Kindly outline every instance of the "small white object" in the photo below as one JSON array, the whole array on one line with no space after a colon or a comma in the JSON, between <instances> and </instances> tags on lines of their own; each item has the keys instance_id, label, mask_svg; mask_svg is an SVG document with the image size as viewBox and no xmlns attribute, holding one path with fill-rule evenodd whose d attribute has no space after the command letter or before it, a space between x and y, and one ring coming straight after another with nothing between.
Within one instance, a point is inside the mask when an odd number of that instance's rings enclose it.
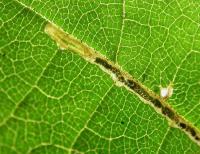
<instances>
[{"instance_id":1,"label":"small white object","mask_svg":"<svg viewBox=\"0 0 200 154\"><path fill-rule=\"evenodd\" d=\"M167 98L171 97L173 93L173 89L171 85L170 85L166 88L162 88L161 86L160 93L161 97L163 98Z\"/></svg>"}]
</instances>

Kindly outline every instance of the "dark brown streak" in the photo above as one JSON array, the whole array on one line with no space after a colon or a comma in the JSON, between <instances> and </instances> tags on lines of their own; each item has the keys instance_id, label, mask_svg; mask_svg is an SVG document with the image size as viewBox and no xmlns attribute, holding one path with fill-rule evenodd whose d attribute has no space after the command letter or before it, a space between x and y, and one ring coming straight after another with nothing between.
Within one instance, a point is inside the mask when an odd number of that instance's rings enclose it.
<instances>
[{"instance_id":1,"label":"dark brown streak","mask_svg":"<svg viewBox=\"0 0 200 154\"><path fill-rule=\"evenodd\" d=\"M101 58L96 57L95 61L96 63L101 65L102 66L106 69L111 70L113 68L112 65L111 65L105 60Z\"/></svg>"},{"instance_id":2,"label":"dark brown streak","mask_svg":"<svg viewBox=\"0 0 200 154\"><path fill-rule=\"evenodd\" d=\"M163 106L161 102L157 99L154 99L152 102L155 107L162 108Z\"/></svg>"},{"instance_id":3,"label":"dark brown streak","mask_svg":"<svg viewBox=\"0 0 200 154\"><path fill-rule=\"evenodd\" d=\"M179 126L183 129L187 128L186 127L186 124L181 122L180 121Z\"/></svg>"},{"instance_id":4,"label":"dark brown streak","mask_svg":"<svg viewBox=\"0 0 200 154\"><path fill-rule=\"evenodd\" d=\"M172 120L174 120L175 116L174 110L173 112L169 107L165 106L163 107L162 108L162 113Z\"/></svg>"}]
</instances>

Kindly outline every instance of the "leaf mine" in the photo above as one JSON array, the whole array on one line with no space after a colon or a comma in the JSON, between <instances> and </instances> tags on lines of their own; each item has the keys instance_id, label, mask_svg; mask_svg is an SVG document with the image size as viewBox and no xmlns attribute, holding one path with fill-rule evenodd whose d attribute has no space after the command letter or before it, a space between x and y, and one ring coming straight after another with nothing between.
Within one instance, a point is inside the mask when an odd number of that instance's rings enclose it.
<instances>
[{"instance_id":1,"label":"leaf mine","mask_svg":"<svg viewBox=\"0 0 200 154\"><path fill-rule=\"evenodd\" d=\"M68 34L61 29L51 23L47 23L44 30L57 44L59 48L64 50L68 49L78 54L82 57L89 62L98 66L105 72L111 76L117 86L122 86L133 93L137 95L143 102L148 104L154 108L156 112L157 112L166 118L169 122L169 126L179 128L184 132L196 143L200 146L200 131L192 125L180 115L167 103L166 98L170 97L173 93L173 88L170 84L167 88L161 88L160 96L153 92L143 85L133 77L111 61L110 61L102 55L91 48L81 41L72 36L73 35Z\"/></svg>"}]
</instances>

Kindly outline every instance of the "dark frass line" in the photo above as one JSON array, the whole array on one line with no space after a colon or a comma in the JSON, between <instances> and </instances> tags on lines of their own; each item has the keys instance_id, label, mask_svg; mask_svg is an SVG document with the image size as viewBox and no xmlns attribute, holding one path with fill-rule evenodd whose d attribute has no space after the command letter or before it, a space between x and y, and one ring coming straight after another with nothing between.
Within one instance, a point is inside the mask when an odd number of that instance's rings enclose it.
<instances>
[{"instance_id":1,"label":"dark frass line","mask_svg":"<svg viewBox=\"0 0 200 154\"><path fill-rule=\"evenodd\" d=\"M200 141L200 138L194 128L193 128L189 125L187 125L185 121L177 115L175 111L174 111L168 106L164 105L162 101L157 98L154 97L149 93L141 86L138 83L138 82L125 76L123 76L123 73L114 66L113 66L106 61L108 60L105 60L99 57L96 57L95 62L96 63L99 65L103 66L106 69L110 71L114 74L115 74L117 79L118 79L118 82L122 82L127 88L133 92L138 94L139 95L144 99L150 103L156 108L160 110L161 110L162 115L163 115L173 121L177 126L191 135L196 141Z\"/></svg>"},{"instance_id":2,"label":"dark frass line","mask_svg":"<svg viewBox=\"0 0 200 154\"><path fill-rule=\"evenodd\" d=\"M146 103L147 103L152 106L155 110L166 118L173 125L169 125L180 129L186 133L189 137L199 145L200 145L200 133L198 129L197 129L188 122L182 117L176 113L172 107L170 107L166 101L162 99L157 95L156 94L145 87L139 82L126 72L121 70L121 69L102 55L101 54L96 52L93 48L91 48L86 44L72 36L64 32L64 31L53 24L49 23L47 23L45 27L45 31L57 44L59 48L63 50L68 49L78 54L91 63L94 64L98 65L102 70L110 75L116 83L116 85L124 86L127 89L133 93L139 96L140 99Z\"/></svg>"}]
</instances>

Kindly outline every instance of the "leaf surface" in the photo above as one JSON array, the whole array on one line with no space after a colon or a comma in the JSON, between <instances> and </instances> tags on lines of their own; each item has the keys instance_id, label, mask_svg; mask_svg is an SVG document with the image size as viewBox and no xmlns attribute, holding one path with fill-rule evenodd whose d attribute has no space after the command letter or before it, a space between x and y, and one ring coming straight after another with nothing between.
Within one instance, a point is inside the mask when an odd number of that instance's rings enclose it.
<instances>
[{"instance_id":1,"label":"leaf surface","mask_svg":"<svg viewBox=\"0 0 200 154\"><path fill-rule=\"evenodd\" d=\"M159 95L160 86L166 87L172 82L173 88L173 95L166 101L177 113L198 130L200 126L199 106L200 102L200 32L199 27L200 21L199 17L200 3L196 1L144 1L98 1L90 0L86 1L78 0L51 1L3 0L0 4L0 24L1 28L0 35L0 50L1 55L0 66L1 89L0 94L0 153L162 153L186 153L191 154L200 152L200 147L180 129L172 127L167 119L160 114L156 112L154 108L148 105L137 96L123 87L118 87L108 74L103 71L96 65L90 63L69 49L61 50L57 45L44 31L46 24L50 22L54 24L83 42L93 49L113 62L153 92Z\"/></svg>"}]
</instances>

